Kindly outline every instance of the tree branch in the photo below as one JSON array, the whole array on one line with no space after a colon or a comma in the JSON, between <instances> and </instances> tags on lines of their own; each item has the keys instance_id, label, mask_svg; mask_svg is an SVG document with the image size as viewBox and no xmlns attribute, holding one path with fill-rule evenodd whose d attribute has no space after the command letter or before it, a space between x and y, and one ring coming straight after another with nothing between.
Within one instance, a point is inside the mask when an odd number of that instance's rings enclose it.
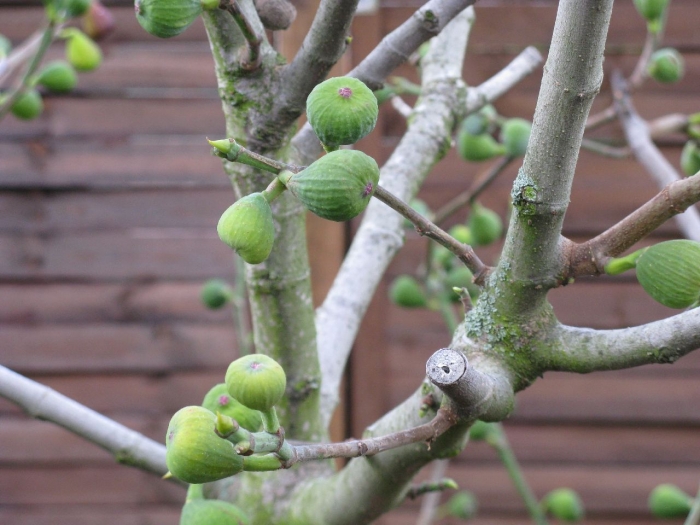
<instances>
[{"instance_id":1,"label":"tree branch","mask_svg":"<svg viewBox=\"0 0 700 525\"><path fill-rule=\"evenodd\" d=\"M570 266L569 277L576 277L584 275L598 275L604 273L604 268L610 257L616 257L652 232L670 218L682 213L695 203L700 201L700 177L695 176L672 182L659 193L646 203L606 231L584 243L573 245L570 254Z\"/></svg>"},{"instance_id":2,"label":"tree branch","mask_svg":"<svg viewBox=\"0 0 700 525\"><path fill-rule=\"evenodd\" d=\"M541 360L545 370L585 373L596 371L624 369L649 364L673 363L683 356L700 347L700 308L696 308L669 318L635 327L615 330L596 330L560 325L554 334L559 340L558 348L551 348L537 358Z\"/></svg>"},{"instance_id":3,"label":"tree branch","mask_svg":"<svg viewBox=\"0 0 700 525\"><path fill-rule=\"evenodd\" d=\"M17 404L33 417L52 422L94 443L113 454L119 463L139 468L163 476L168 470L165 463L165 447L158 443L106 417L47 387L18 374L0 365L0 395Z\"/></svg>"},{"instance_id":4,"label":"tree branch","mask_svg":"<svg viewBox=\"0 0 700 525\"><path fill-rule=\"evenodd\" d=\"M663 188L681 178L673 167L661 153L651 139L647 125L637 113L633 106L628 93L626 82L619 71L614 71L611 80L616 111L633 154L638 161L656 182L659 187ZM700 241L700 214L696 208L692 207L675 217L684 236L692 240Z\"/></svg>"},{"instance_id":5,"label":"tree branch","mask_svg":"<svg viewBox=\"0 0 700 525\"><path fill-rule=\"evenodd\" d=\"M242 61L242 65L243 69L250 71L257 69L260 65L261 59L260 49L263 38L241 9L236 0L221 0L221 8L230 13L239 29L246 40L248 45L248 55L246 59Z\"/></svg>"}]
</instances>

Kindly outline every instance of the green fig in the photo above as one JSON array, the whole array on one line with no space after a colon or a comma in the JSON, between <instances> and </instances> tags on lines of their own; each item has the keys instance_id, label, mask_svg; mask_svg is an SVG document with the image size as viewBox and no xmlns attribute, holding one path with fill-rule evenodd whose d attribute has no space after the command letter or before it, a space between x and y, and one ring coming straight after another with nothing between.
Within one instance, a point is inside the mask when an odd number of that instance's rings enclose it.
<instances>
[{"instance_id":1,"label":"green fig","mask_svg":"<svg viewBox=\"0 0 700 525\"><path fill-rule=\"evenodd\" d=\"M281 366L273 359L263 354L250 354L234 361L229 365L225 379L229 394L248 408L260 411L269 411L279 402L284 394L286 386L286 375Z\"/></svg>"},{"instance_id":2,"label":"green fig","mask_svg":"<svg viewBox=\"0 0 700 525\"><path fill-rule=\"evenodd\" d=\"M543 500L543 504L545 508L551 515L560 520L564 521L573 522L580 521L584 515L584 507L577 493L571 489L567 488L558 488L547 494Z\"/></svg>"},{"instance_id":3,"label":"green fig","mask_svg":"<svg viewBox=\"0 0 700 525\"><path fill-rule=\"evenodd\" d=\"M217 279L213 279L206 281L201 290L201 299L203 304L210 309L218 309L222 307L230 301L232 296L232 291L230 286L224 281Z\"/></svg>"},{"instance_id":4,"label":"green fig","mask_svg":"<svg viewBox=\"0 0 700 525\"><path fill-rule=\"evenodd\" d=\"M683 171L688 177L694 175L700 171L700 148L696 141L687 141L683 149L681 155L680 164Z\"/></svg>"},{"instance_id":5,"label":"green fig","mask_svg":"<svg viewBox=\"0 0 700 525\"><path fill-rule=\"evenodd\" d=\"M42 69L37 78L37 84L41 85L54 92L63 93L71 91L77 84L77 76L75 71L70 64L62 60L57 60L49 63Z\"/></svg>"},{"instance_id":6,"label":"green fig","mask_svg":"<svg viewBox=\"0 0 700 525\"><path fill-rule=\"evenodd\" d=\"M325 219L336 221L347 221L358 215L365 209L379 181L379 169L375 160L362 152L355 150L338 150L325 155L297 174L283 171L279 178L295 196L313 213Z\"/></svg>"},{"instance_id":7,"label":"green fig","mask_svg":"<svg viewBox=\"0 0 700 525\"><path fill-rule=\"evenodd\" d=\"M489 423L478 420L472 424L469 430L469 437L471 441L482 441L486 440L489 436L496 432L496 428L493 423Z\"/></svg>"},{"instance_id":8,"label":"green fig","mask_svg":"<svg viewBox=\"0 0 700 525\"><path fill-rule=\"evenodd\" d=\"M448 232L450 236L451 236L461 243L470 245L473 243L473 239L471 231L468 226L461 224L457 224L451 228Z\"/></svg>"},{"instance_id":9,"label":"green fig","mask_svg":"<svg viewBox=\"0 0 700 525\"><path fill-rule=\"evenodd\" d=\"M42 112L44 107L41 95L39 93L36 89L29 89L14 102L11 108L11 112L18 118L24 120L30 120L38 117Z\"/></svg>"},{"instance_id":10,"label":"green fig","mask_svg":"<svg viewBox=\"0 0 700 525\"><path fill-rule=\"evenodd\" d=\"M141 26L149 33L160 38L169 38L180 34L192 24L202 12L203 7L200 0L135 0L135 10L137 19Z\"/></svg>"},{"instance_id":11,"label":"green fig","mask_svg":"<svg viewBox=\"0 0 700 525\"><path fill-rule=\"evenodd\" d=\"M684 61L682 55L676 50L672 48L664 48L658 50L651 55L647 69L649 76L661 83L674 83L679 81L683 77L684 71Z\"/></svg>"},{"instance_id":12,"label":"green fig","mask_svg":"<svg viewBox=\"0 0 700 525\"><path fill-rule=\"evenodd\" d=\"M456 258L454 254L449 250L443 246L435 244L432 250L431 258L434 263L446 269L451 268Z\"/></svg>"},{"instance_id":13,"label":"green fig","mask_svg":"<svg viewBox=\"0 0 700 525\"><path fill-rule=\"evenodd\" d=\"M649 496L648 505L653 515L659 518L684 518L690 511L693 503L693 499L681 489L675 485L671 484L661 484L654 488Z\"/></svg>"},{"instance_id":14,"label":"green fig","mask_svg":"<svg viewBox=\"0 0 700 525\"><path fill-rule=\"evenodd\" d=\"M489 132L489 128L490 122L488 116L480 112L469 114L462 122L460 128L461 129L472 135L481 135Z\"/></svg>"},{"instance_id":15,"label":"green fig","mask_svg":"<svg viewBox=\"0 0 700 525\"><path fill-rule=\"evenodd\" d=\"M63 6L68 17L78 17L84 15L88 10L91 4L91 0L63 0Z\"/></svg>"},{"instance_id":16,"label":"green fig","mask_svg":"<svg viewBox=\"0 0 700 525\"><path fill-rule=\"evenodd\" d=\"M172 417L166 435L166 465L174 477L186 482L196 484L211 482L237 474L243 469L243 458L235 452L234 444L218 436L215 432L215 425L216 417L211 411L199 406L190 406L181 409Z\"/></svg>"},{"instance_id":17,"label":"green fig","mask_svg":"<svg viewBox=\"0 0 700 525\"><path fill-rule=\"evenodd\" d=\"M221 500L201 499L187 502L183 507L180 520L180 525L250 525L250 521L247 515L238 507L230 503Z\"/></svg>"},{"instance_id":18,"label":"green fig","mask_svg":"<svg viewBox=\"0 0 700 525\"><path fill-rule=\"evenodd\" d=\"M634 4L639 13L648 21L654 21L661 18L670 1L671 0L634 0Z\"/></svg>"},{"instance_id":19,"label":"green fig","mask_svg":"<svg viewBox=\"0 0 700 525\"><path fill-rule=\"evenodd\" d=\"M360 80L350 77L335 77L318 84L310 93L306 102L306 109L309 122L321 142L329 149L335 149L341 145L353 144L372 131L375 127L378 115L378 108L377 99L370 89Z\"/></svg>"},{"instance_id":20,"label":"green fig","mask_svg":"<svg viewBox=\"0 0 700 525\"><path fill-rule=\"evenodd\" d=\"M272 250L274 242L274 225L271 208L262 193L256 192L242 198L237 201L225 211L218 222L217 229L220 239L234 250L249 264L257 264L266 260Z\"/></svg>"},{"instance_id":21,"label":"green fig","mask_svg":"<svg viewBox=\"0 0 700 525\"><path fill-rule=\"evenodd\" d=\"M452 496L448 501L446 505L446 510L449 515L464 520L468 520L472 518L476 515L478 508L477 500L474 494L468 491L460 491Z\"/></svg>"},{"instance_id":22,"label":"green fig","mask_svg":"<svg viewBox=\"0 0 700 525\"><path fill-rule=\"evenodd\" d=\"M67 28L62 31L62 36L67 39L65 52L68 61L77 71L91 71L99 67L102 61L102 53L98 45L88 36L76 28Z\"/></svg>"},{"instance_id":23,"label":"green fig","mask_svg":"<svg viewBox=\"0 0 700 525\"><path fill-rule=\"evenodd\" d=\"M390 87L384 87L373 92L377 101L377 104L380 105L394 97L395 95L394 89Z\"/></svg>"},{"instance_id":24,"label":"green fig","mask_svg":"<svg viewBox=\"0 0 700 525\"><path fill-rule=\"evenodd\" d=\"M500 144L489 134L481 134L475 135L462 128L459 133L457 139L458 151L462 158L467 161L478 162L487 160L505 153L504 147Z\"/></svg>"},{"instance_id":25,"label":"green fig","mask_svg":"<svg viewBox=\"0 0 700 525\"><path fill-rule=\"evenodd\" d=\"M637 279L647 293L654 299L660 303L671 308L682 308L700 306L700 243L689 240L672 240L659 243L646 249L636 262Z\"/></svg>"},{"instance_id":26,"label":"green fig","mask_svg":"<svg viewBox=\"0 0 700 525\"><path fill-rule=\"evenodd\" d=\"M525 119L517 118L513 118L505 121L501 128L500 139L505 149L506 155L513 157L520 157L525 155L531 131L531 123Z\"/></svg>"},{"instance_id":27,"label":"green fig","mask_svg":"<svg viewBox=\"0 0 700 525\"><path fill-rule=\"evenodd\" d=\"M480 292L479 287L473 283L473 273L465 266L460 265L450 270L446 275L444 283L446 288L451 291L454 288L466 288L471 298L474 298L478 296ZM456 294L452 293L451 296L456 302L459 298Z\"/></svg>"},{"instance_id":28,"label":"green fig","mask_svg":"<svg viewBox=\"0 0 700 525\"><path fill-rule=\"evenodd\" d=\"M247 407L232 397L229 393L225 383L220 383L211 388L203 399L202 406L214 413L220 413L236 420L241 427L252 432L257 432L262 430L262 416L257 410L253 410Z\"/></svg>"},{"instance_id":29,"label":"green fig","mask_svg":"<svg viewBox=\"0 0 700 525\"><path fill-rule=\"evenodd\" d=\"M401 307L408 308L415 308L427 306L427 298L421 286L412 276L406 275L401 275L396 278L391 285L389 292L389 296L392 302Z\"/></svg>"},{"instance_id":30,"label":"green fig","mask_svg":"<svg viewBox=\"0 0 700 525\"><path fill-rule=\"evenodd\" d=\"M422 216L431 220L432 220L432 213L430 209L426 203L422 199L415 198L410 201L409 205L412 209ZM413 229L416 227L408 219L404 219L404 227L408 229Z\"/></svg>"},{"instance_id":31,"label":"green fig","mask_svg":"<svg viewBox=\"0 0 700 525\"><path fill-rule=\"evenodd\" d=\"M472 235L475 246L486 246L496 241L501 235L503 231L503 226L502 221L499 215L493 211L483 206L478 203L474 203L470 213L468 226L471 230Z\"/></svg>"}]
</instances>

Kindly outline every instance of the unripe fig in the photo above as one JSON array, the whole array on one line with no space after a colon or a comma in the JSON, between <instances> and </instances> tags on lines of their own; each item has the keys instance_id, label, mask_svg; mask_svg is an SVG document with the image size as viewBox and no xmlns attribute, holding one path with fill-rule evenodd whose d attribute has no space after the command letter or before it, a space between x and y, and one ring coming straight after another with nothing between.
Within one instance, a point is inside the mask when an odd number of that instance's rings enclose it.
<instances>
[{"instance_id":1,"label":"unripe fig","mask_svg":"<svg viewBox=\"0 0 700 525\"><path fill-rule=\"evenodd\" d=\"M239 199L222 214L217 226L217 231L220 239L234 250L249 264L257 264L262 262L270 255L274 242L274 225L271 208L262 193L256 192Z\"/></svg>"},{"instance_id":2,"label":"unripe fig","mask_svg":"<svg viewBox=\"0 0 700 525\"><path fill-rule=\"evenodd\" d=\"M235 452L234 444L218 436L214 431L216 416L210 411L200 406L190 406L181 409L172 417L166 435L166 463L169 470L175 477L189 483L199 484L219 480L236 474L243 469L243 458Z\"/></svg>"},{"instance_id":3,"label":"unripe fig","mask_svg":"<svg viewBox=\"0 0 700 525\"><path fill-rule=\"evenodd\" d=\"M531 123L525 119L517 118L507 119L501 128L500 139L505 149L506 155L513 157L519 157L525 155L531 131Z\"/></svg>"},{"instance_id":4,"label":"unripe fig","mask_svg":"<svg viewBox=\"0 0 700 525\"><path fill-rule=\"evenodd\" d=\"M91 4L91 0L64 0L63 4L68 17L76 17L84 15L88 10Z\"/></svg>"},{"instance_id":5,"label":"unripe fig","mask_svg":"<svg viewBox=\"0 0 700 525\"><path fill-rule=\"evenodd\" d=\"M389 291L389 296L392 302L399 306L406 308L415 308L427 306L427 298L421 286L412 276L406 275L401 275L394 280Z\"/></svg>"},{"instance_id":6,"label":"unripe fig","mask_svg":"<svg viewBox=\"0 0 700 525\"><path fill-rule=\"evenodd\" d=\"M447 273L444 284L448 290L452 290L454 288L466 288L471 298L474 298L478 296L480 292L479 287L473 283L473 273L465 266L460 265L452 269ZM451 299L452 297L455 301L460 299L456 294L451 294Z\"/></svg>"},{"instance_id":7,"label":"unripe fig","mask_svg":"<svg viewBox=\"0 0 700 525\"><path fill-rule=\"evenodd\" d=\"M640 14L648 21L654 21L660 19L668 5L670 0L634 0L634 4Z\"/></svg>"},{"instance_id":8,"label":"unripe fig","mask_svg":"<svg viewBox=\"0 0 700 525\"><path fill-rule=\"evenodd\" d=\"M44 107L41 95L39 93L36 89L29 89L16 100L11 107L11 111L17 118L25 120L30 120L38 117L42 112Z\"/></svg>"},{"instance_id":9,"label":"unripe fig","mask_svg":"<svg viewBox=\"0 0 700 525\"><path fill-rule=\"evenodd\" d=\"M189 501L183 507L179 524L182 525L249 525L250 521L248 517L243 511L233 504L221 500L202 499Z\"/></svg>"},{"instance_id":10,"label":"unripe fig","mask_svg":"<svg viewBox=\"0 0 700 525\"><path fill-rule=\"evenodd\" d=\"M504 147L500 144L489 134L483 134L475 135L470 133L464 129L461 129L457 139L458 151L462 158L468 161L477 162L484 161L505 153Z\"/></svg>"},{"instance_id":11,"label":"unripe fig","mask_svg":"<svg viewBox=\"0 0 700 525\"><path fill-rule=\"evenodd\" d=\"M395 92L393 88L389 87L384 87L373 92L377 100L377 104L380 105L395 96Z\"/></svg>"},{"instance_id":12,"label":"unripe fig","mask_svg":"<svg viewBox=\"0 0 700 525\"><path fill-rule=\"evenodd\" d=\"M681 518L687 516L691 509L694 500L680 488L672 484L661 484L653 489L649 496L648 505L653 515L659 518Z\"/></svg>"},{"instance_id":13,"label":"unripe fig","mask_svg":"<svg viewBox=\"0 0 700 525\"><path fill-rule=\"evenodd\" d=\"M637 278L644 289L651 297L662 304L671 308L682 308L700 306L700 243L689 240L672 240L657 244L648 248L636 261Z\"/></svg>"},{"instance_id":14,"label":"unripe fig","mask_svg":"<svg viewBox=\"0 0 700 525\"><path fill-rule=\"evenodd\" d=\"M234 398L247 407L259 411L269 411L279 402L284 394L286 386L286 375L281 366L273 359L263 354L251 354L233 361L228 368L225 380L228 391Z\"/></svg>"},{"instance_id":15,"label":"unripe fig","mask_svg":"<svg viewBox=\"0 0 700 525\"><path fill-rule=\"evenodd\" d=\"M104 38L113 31L116 25L113 14L98 0L93 0L87 13L83 18L82 26L85 33L94 40L99 40Z\"/></svg>"},{"instance_id":16,"label":"unripe fig","mask_svg":"<svg viewBox=\"0 0 700 525\"><path fill-rule=\"evenodd\" d=\"M698 147L698 143L694 141L687 141L683 149L681 155L680 164L683 171L688 177L694 175L700 171L700 147Z\"/></svg>"},{"instance_id":17,"label":"unripe fig","mask_svg":"<svg viewBox=\"0 0 700 525\"><path fill-rule=\"evenodd\" d=\"M306 109L309 122L321 142L329 149L335 149L339 146L353 144L372 131L376 124L378 113L377 99L369 88L360 80L350 77L335 77L318 84L310 93L306 102Z\"/></svg>"},{"instance_id":18,"label":"unripe fig","mask_svg":"<svg viewBox=\"0 0 700 525\"><path fill-rule=\"evenodd\" d=\"M647 69L649 76L658 81L664 83L674 83L679 81L683 77L684 71L684 61L682 55L676 50L672 48L664 48L658 50L651 55Z\"/></svg>"},{"instance_id":19,"label":"unripe fig","mask_svg":"<svg viewBox=\"0 0 700 525\"><path fill-rule=\"evenodd\" d=\"M62 36L67 38L66 47L66 56L68 61L77 71L91 71L97 68L101 64L102 58L102 53L98 45L89 37L76 28L68 28L62 31Z\"/></svg>"},{"instance_id":20,"label":"unripe fig","mask_svg":"<svg viewBox=\"0 0 700 525\"><path fill-rule=\"evenodd\" d=\"M486 439L490 435L496 432L495 428L493 423L488 423L477 419L469 429L469 437L471 441L482 441Z\"/></svg>"},{"instance_id":21,"label":"unripe fig","mask_svg":"<svg viewBox=\"0 0 700 525\"><path fill-rule=\"evenodd\" d=\"M358 215L365 209L373 194L379 179L379 169L375 160L362 152L355 150L338 150L325 155L297 174L283 172L279 178L287 187L310 211L323 218L335 221L347 221Z\"/></svg>"},{"instance_id":22,"label":"unripe fig","mask_svg":"<svg viewBox=\"0 0 700 525\"><path fill-rule=\"evenodd\" d=\"M463 120L460 129L461 129L472 135L481 135L489 132L490 121L486 115L480 112L476 112L469 115Z\"/></svg>"},{"instance_id":23,"label":"unripe fig","mask_svg":"<svg viewBox=\"0 0 700 525\"><path fill-rule=\"evenodd\" d=\"M477 203L473 204L469 218L468 226L470 227L475 246L485 246L494 242L501 236L503 229L502 221L499 215L493 211Z\"/></svg>"},{"instance_id":24,"label":"unripe fig","mask_svg":"<svg viewBox=\"0 0 700 525\"><path fill-rule=\"evenodd\" d=\"M287 0L255 0L255 7L265 28L272 30L285 30L292 24L296 17L297 13L296 8Z\"/></svg>"},{"instance_id":25,"label":"unripe fig","mask_svg":"<svg viewBox=\"0 0 700 525\"><path fill-rule=\"evenodd\" d=\"M547 494L543 500L543 504L545 508L551 515L560 520L564 521L573 522L580 521L584 515L584 507L577 493L571 489L567 488L558 488Z\"/></svg>"},{"instance_id":26,"label":"unripe fig","mask_svg":"<svg viewBox=\"0 0 700 525\"><path fill-rule=\"evenodd\" d=\"M212 279L207 281L206 281L202 288L200 296L203 304L208 308L213 309L218 309L222 307L230 301L232 296L232 291L230 286L224 281L217 279Z\"/></svg>"},{"instance_id":27,"label":"unripe fig","mask_svg":"<svg viewBox=\"0 0 700 525\"><path fill-rule=\"evenodd\" d=\"M202 403L202 406L214 413L218 412L236 420L241 427L252 432L257 432L262 430L262 416L257 410L253 410L247 407L232 397L229 393L225 383L221 383L214 386L205 396Z\"/></svg>"},{"instance_id":28,"label":"unripe fig","mask_svg":"<svg viewBox=\"0 0 700 525\"><path fill-rule=\"evenodd\" d=\"M452 496L448 501L446 505L447 514L463 520L468 520L472 518L476 515L478 508L477 500L474 494L468 491L460 491Z\"/></svg>"},{"instance_id":29,"label":"unripe fig","mask_svg":"<svg viewBox=\"0 0 700 525\"><path fill-rule=\"evenodd\" d=\"M72 66L63 60L57 60L47 64L41 71L37 79L37 83L52 91L62 93L72 90L77 84L77 76Z\"/></svg>"},{"instance_id":30,"label":"unripe fig","mask_svg":"<svg viewBox=\"0 0 700 525\"><path fill-rule=\"evenodd\" d=\"M462 224L458 224L449 229L448 233L454 238L461 243L470 245L473 243L473 239L471 231L468 226Z\"/></svg>"},{"instance_id":31,"label":"unripe fig","mask_svg":"<svg viewBox=\"0 0 700 525\"><path fill-rule=\"evenodd\" d=\"M201 0L135 0L135 9L137 20L146 31L159 38L169 38L180 34L192 24L202 12Z\"/></svg>"},{"instance_id":32,"label":"unripe fig","mask_svg":"<svg viewBox=\"0 0 700 525\"><path fill-rule=\"evenodd\" d=\"M446 269L450 269L456 258L454 254L448 249L441 245L434 245L432 252L432 260L437 264L441 266Z\"/></svg>"}]
</instances>

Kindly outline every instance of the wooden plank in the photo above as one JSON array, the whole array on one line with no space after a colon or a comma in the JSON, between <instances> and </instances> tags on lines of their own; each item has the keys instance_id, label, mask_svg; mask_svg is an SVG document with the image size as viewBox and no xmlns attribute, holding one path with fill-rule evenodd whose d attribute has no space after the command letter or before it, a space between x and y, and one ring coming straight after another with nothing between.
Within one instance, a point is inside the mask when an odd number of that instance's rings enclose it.
<instances>
[{"instance_id":1,"label":"wooden plank","mask_svg":"<svg viewBox=\"0 0 700 525\"><path fill-rule=\"evenodd\" d=\"M525 512L520 512L515 516L498 512L490 513L480 511L475 518L469 520L470 525L521 525L532 522ZM406 504L377 520L374 525L404 525L417 522L419 512L418 503L413 505ZM649 517L623 517L615 518L595 516L588 514L585 519L586 525L658 525L660 520ZM457 525L463 522L454 518L444 518L433 522L437 525ZM448 497L443 497L443 501L447 501Z\"/></svg>"},{"instance_id":2,"label":"wooden plank","mask_svg":"<svg viewBox=\"0 0 700 525\"><path fill-rule=\"evenodd\" d=\"M0 345L3 349L2 363L21 373L64 373L135 372L162 373L177 370L225 369L237 355L236 339L233 327L229 325L186 325L163 323L151 326L137 325L118 325L104 323L87 325L44 325L28 328L9 326L3 328L0 334Z\"/></svg>"},{"instance_id":3,"label":"wooden plank","mask_svg":"<svg viewBox=\"0 0 700 525\"><path fill-rule=\"evenodd\" d=\"M32 505L28 506L14 505L7 505L0 508L0 522L9 525L93 525L97 523L109 523L109 525L173 525L178 523L181 506L181 502L170 505L122 505L106 504L84 505L69 504L51 505Z\"/></svg>"}]
</instances>

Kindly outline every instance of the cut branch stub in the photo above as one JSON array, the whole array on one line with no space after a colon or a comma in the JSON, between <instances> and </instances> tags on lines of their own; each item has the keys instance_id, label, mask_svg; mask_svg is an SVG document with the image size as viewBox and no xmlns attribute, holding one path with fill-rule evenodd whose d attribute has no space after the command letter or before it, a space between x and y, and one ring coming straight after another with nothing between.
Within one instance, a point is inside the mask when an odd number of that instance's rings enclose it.
<instances>
[{"instance_id":1,"label":"cut branch stub","mask_svg":"<svg viewBox=\"0 0 700 525\"><path fill-rule=\"evenodd\" d=\"M436 351L429 359L426 365L426 373L431 382L441 389L452 402L459 417L464 420L471 420L480 419L486 421L499 421L506 418L513 409L513 390L504 370L499 374L488 374L480 371L470 365L465 355L458 351L447 348Z\"/></svg>"}]
</instances>

